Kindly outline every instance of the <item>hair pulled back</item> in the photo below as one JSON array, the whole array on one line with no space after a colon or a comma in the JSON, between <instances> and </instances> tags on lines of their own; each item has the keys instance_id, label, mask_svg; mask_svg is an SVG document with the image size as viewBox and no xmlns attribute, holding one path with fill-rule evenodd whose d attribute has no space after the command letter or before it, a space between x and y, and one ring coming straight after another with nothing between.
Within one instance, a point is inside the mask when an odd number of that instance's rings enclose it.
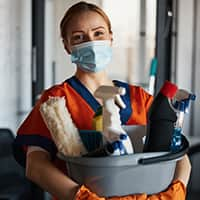
<instances>
[{"instance_id":1,"label":"hair pulled back","mask_svg":"<svg viewBox=\"0 0 200 200\"><path fill-rule=\"evenodd\" d=\"M104 19L108 26L108 29L110 33L112 33L110 20L109 19L105 12L99 7L94 4L88 3L84 1L82 1L80 2L75 4L68 9L64 15L64 16L61 21L60 26L60 30L62 39L65 40L66 36L67 25L71 18L76 15L82 13L80 12L85 12L92 11L97 13L101 15Z\"/></svg>"}]
</instances>

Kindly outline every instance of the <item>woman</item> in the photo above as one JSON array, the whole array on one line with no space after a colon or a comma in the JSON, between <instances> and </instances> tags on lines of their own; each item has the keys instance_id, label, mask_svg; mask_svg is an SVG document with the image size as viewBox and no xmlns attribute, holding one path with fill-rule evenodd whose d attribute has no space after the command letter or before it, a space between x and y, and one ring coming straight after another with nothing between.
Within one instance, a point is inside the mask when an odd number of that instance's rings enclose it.
<instances>
[{"instance_id":1,"label":"woman","mask_svg":"<svg viewBox=\"0 0 200 200\"><path fill-rule=\"evenodd\" d=\"M146 114L152 102L152 97L141 88L118 81L114 81L110 80L106 73L105 69L108 65L111 58L111 49L113 37L110 22L106 14L98 6L84 2L79 2L71 7L66 13L62 20L60 25L63 42L65 49L72 57L72 62L76 64L76 70L75 75L58 85L56 85L43 92L41 99L37 103L27 118L19 128L15 144L17 152L16 156L19 161L26 166L26 176L35 183L39 185L58 199L61 200L83 199L87 200L92 199L103 199L92 193L88 189L83 186L80 189L79 185L66 176L66 171L65 164L55 156L57 152L56 147L46 126L43 121L39 111L40 104L47 100L49 96L64 96L66 100L66 105L72 117L73 121L79 129L92 129L92 118L97 109L102 103L100 99L96 99L93 95L95 90L102 85L111 85L121 86L126 88L127 94L123 97L126 104L126 111L120 112L122 123L128 125L135 124L146 125ZM124 197L114 197L108 199L158 199L161 197L164 199L177 199L184 199L185 195L185 188L187 184L190 172L190 164L186 155L177 165L174 181L168 189L164 192L150 196L144 194L138 195L131 195ZM95 55L91 60L86 55L90 52ZM26 159L22 160L22 151Z\"/></svg>"}]
</instances>

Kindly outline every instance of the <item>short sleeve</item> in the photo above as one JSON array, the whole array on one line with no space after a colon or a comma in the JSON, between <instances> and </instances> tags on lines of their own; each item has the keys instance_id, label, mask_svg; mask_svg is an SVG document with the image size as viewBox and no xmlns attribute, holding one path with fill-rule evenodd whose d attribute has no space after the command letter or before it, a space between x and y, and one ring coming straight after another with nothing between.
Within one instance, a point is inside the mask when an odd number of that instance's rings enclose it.
<instances>
[{"instance_id":1,"label":"short sleeve","mask_svg":"<svg viewBox=\"0 0 200 200\"><path fill-rule=\"evenodd\" d=\"M37 102L28 116L21 125L18 130L17 133L13 146L13 152L16 160L23 166L25 166L26 161L26 157L27 147L30 146L36 146L40 147L44 149L50 153L52 159L54 159L57 152L57 149L54 142L53 141L50 133L45 123L44 122L40 113L40 105L44 102L50 97L48 96L55 96L56 94L52 92L50 91L52 90L45 90L40 99Z\"/></svg>"},{"instance_id":2,"label":"short sleeve","mask_svg":"<svg viewBox=\"0 0 200 200\"><path fill-rule=\"evenodd\" d=\"M127 123L129 125L146 125L147 123L147 115L150 107L153 101L153 96L152 96L145 91L142 87L136 86L130 86L130 100L131 102L132 114Z\"/></svg>"}]
</instances>

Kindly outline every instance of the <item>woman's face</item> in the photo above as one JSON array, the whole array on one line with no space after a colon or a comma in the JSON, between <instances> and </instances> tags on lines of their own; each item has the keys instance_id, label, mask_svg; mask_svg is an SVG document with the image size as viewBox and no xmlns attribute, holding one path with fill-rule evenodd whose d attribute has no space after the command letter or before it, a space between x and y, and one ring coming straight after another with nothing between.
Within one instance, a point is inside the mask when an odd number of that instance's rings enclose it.
<instances>
[{"instance_id":1,"label":"woman's face","mask_svg":"<svg viewBox=\"0 0 200 200\"><path fill-rule=\"evenodd\" d=\"M94 40L111 40L112 42L112 33L109 32L108 26L106 22L103 17L99 14L93 11L86 11L88 12L83 12L72 17L70 21L67 26L66 37L64 42L65 44L65 48L67 49L68 53L71 53L71 47L74 45Z\"/></svg>"}]
</instances>

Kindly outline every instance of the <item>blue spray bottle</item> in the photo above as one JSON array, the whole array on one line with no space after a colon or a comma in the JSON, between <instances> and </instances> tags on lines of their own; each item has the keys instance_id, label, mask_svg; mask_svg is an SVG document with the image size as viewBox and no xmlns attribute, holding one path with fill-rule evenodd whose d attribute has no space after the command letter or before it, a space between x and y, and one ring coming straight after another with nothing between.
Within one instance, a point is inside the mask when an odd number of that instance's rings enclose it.
<instances>
[{"instance_id":1,"label":"blue spray bottle","mask_svg":"<svg viewBox=\"0 0 200 200\"><path fill-rule=\"evenodd\" d=\"M179 109L177 113L177 122L176 120L175 124L172 137L171 146L171 151L178 151L181 147L182 142L181 141L181 136L183 128L183 123L185 111L184 113L184 102L182 101L178 104L180 104Z\"/></svg>"},{"instance_id":2,"label":"blue spray bottle","mask_svg":"<svg viewBox=\"0 0 200 200\"><path fill-rule=\"evenodd\" d=\"M185 113L189 113L189 104L191 100L194 101L196 97L194 94L191 94L184 90L179 90L176 96L177 100L173 106L177 114L177 119L175 123L174 129L171 142L171 150L172 152L176 152L176 151L180 150L180 149L182 145L182 141L183 127L184 117Z\"/></svg>"}]
</instances>

